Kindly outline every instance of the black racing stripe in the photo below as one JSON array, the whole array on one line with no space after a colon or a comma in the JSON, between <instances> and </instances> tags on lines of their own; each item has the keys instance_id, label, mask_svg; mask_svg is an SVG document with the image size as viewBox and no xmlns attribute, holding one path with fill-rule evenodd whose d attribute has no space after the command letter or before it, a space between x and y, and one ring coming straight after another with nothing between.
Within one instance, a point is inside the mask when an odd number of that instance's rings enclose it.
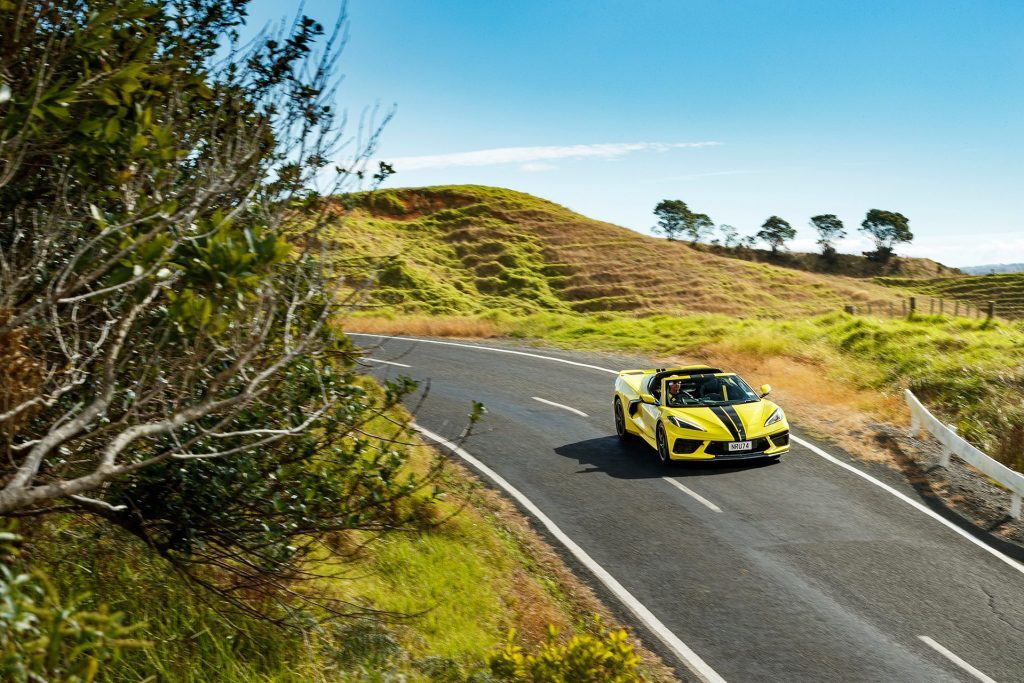
<instances>
[{"instance_id":1,"label":"black racing stripe","mask_svg":"<svg viewBox=\"0 0 1024 683\"><path fill-rule=\"evenodd\" d=\"M722 406L708 406L723 424L728 429L734 440L741 440L739 434L733 421L727 412L723 408Z\"/></svg>"},{"instance_id":2,"label":"black racing stripe","mask_svg":"<svg viewBox=\"0 0 1024 683\"><path fill-rule=\"evenodd\" d=\"M731 404L723 407L727 413L734 422L739 434L738 440L742 441L746 440L745 428L744 428L742 420L735 409Z\"/></svg>"}]
</instances>

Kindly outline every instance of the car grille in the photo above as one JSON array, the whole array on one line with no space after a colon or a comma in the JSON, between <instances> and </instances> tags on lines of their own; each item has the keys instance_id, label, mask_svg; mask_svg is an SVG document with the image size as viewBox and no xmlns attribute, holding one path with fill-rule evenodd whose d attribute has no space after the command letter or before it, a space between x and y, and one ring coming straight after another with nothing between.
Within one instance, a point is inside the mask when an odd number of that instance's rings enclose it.
<instances>
[{"instance_id":1,"label":"car grille","mask_svg":"<svg viewBox=\"0 0 1024 683\"><path fill-rule=\"evenodd\" d=\"M770 436L770 438L775 447L785 446L789 444L789 431L785 431L778 434Z\"/></svg>"},{"instance_id":2,"label":"car grille","mask_svg":"<svg viewBox=\"0 0 1024 683\"><path fill-rule=\"evenodd\" d=\"M673 447L673 452L677 454L691 454L698 450L704 442L702 440L680 439L675 440Z\"/></svg>"},{"instance_id":3,"label":"car grille","mask_svg":"<svg viewBox=\"0 0 1024 683\"><path fill-rule=\"evenodd\" d=\"M764 437L752 440L752 449L744 451L729 451L728 447L729 441L711 441L704 452L717 456L736 455L747 454L766 450L771 447L767 438Z\"/></svg>"}]
</instances>

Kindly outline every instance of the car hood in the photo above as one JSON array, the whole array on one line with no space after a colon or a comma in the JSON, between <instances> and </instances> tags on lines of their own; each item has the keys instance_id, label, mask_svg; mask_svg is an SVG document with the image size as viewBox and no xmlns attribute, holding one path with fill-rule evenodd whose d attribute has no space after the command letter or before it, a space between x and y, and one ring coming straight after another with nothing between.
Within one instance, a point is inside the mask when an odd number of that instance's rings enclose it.
<instances>
[{"instance_id":1,"label":"car hood","mask_svg":"<svg viewBox=\"0 0 1024 683\"><path fill-rule=\"evenodd\" d=\"M706 434L705 439L724 440L745 440L757 438L777 429L777 424L767 428L763 425L778 406L770 401L763 400L755 402L726 406L708 406L676 408L665 409L666 416L674 416L704 428Z\"/></svg>"}]
</instances>

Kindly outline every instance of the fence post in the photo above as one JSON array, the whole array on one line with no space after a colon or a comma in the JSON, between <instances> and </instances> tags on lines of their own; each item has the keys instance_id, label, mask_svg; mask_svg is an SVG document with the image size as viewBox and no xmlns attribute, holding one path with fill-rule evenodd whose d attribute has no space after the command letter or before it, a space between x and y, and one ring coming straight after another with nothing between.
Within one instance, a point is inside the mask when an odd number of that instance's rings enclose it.
<instances>
[{"instance_id":1,"label":"fence post","mask_svg":"<svg viewBox=\"0 0 1024 683\"><path fill-rule=\"evenodd\" d=\"M941 443L940 464L943 468L948 468L950 463L952 452L952 448L946 443ZM947 428L955 434L957 433L956 427L950 425L946 425Z\"/></svg>"},{"instance_id":2,"label":"fence post","mask_svg":"<svg viewBox=\"0 0 1024 683\"><path fill-rule=\"evenodd\" d=\"M873 303L869 302L867 304L867 314L870 315L872 314L872 304Z\"/></svg>"},{"instance_id":3,"label":"fence post","mask_svg":"<svg viewBox=\"0 0 1024 683\"><path fill-rule=\"evenodd\" d=\"M929 299L930 303L929 312L930 315L934 314L935 305L935 301L933 297Z\"/></svg>"},{"instance_id":4,"label":"fence post","mask_svg":"<svg viewBox=\"0 0 1024 683\"><path fill-rule=\"evenodd\" d=\"M894 304L890 300L889 305L889 317L894 317Z\"/></svg>"},{"instance_id":5,"label":"fence post","mask_svg":"<svg viewBox=\"0 0 1024 683\"><path fill-rule=\"evenodd\" d=\"M994 301L989 301L987 305L987 320L990 321L994 318L995 314L996 302Z\"/></svg>"},{"instance_id":6,"label":"fence post","mask_svg":"<svg viewBox=\"0 0 1024 683\"><path fill-rule=\"evenodd\" d=\"M959 317L960 305L960 301L956 299L954 307L954 317Z\"/></svg>"},{"instance_id":7,"label":"fence post","mask_svg":"<svg viewBox=\"0 0 1024 683\"><path fill-rule=\"evenodd\" d=\"M944 299L939 298L939 311L940 315L944 314Z\"/></svg>"},{"instance_id":8,"label":"fence post","mask_svg":"<svg viewBox=\"0 0 1024 683\"><path fill-rule=\"evenodd\" d=\"M916 297L910 297L909 302L909 311L911 315L916 312L917 305L917 301Z\"/></svg>"}]
</instances>

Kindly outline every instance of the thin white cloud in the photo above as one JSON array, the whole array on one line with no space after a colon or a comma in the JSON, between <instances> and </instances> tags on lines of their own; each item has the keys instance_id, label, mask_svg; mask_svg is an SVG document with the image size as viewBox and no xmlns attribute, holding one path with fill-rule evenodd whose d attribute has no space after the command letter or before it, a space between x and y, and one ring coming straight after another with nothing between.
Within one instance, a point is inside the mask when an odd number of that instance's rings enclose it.
<instances>
[{"instance_id":1,"label":"thin white cloud","mask_svg":"<svg viewBox=\"0 0 1024 683\"><path fill-rule=\"evenodd\" d=\"M520 167L522 171L533 172L542 172L556 169L558 167L553 164L542 162L529 162L524 164Z\"/></svg>"},{"instance_id":2,"label":"thin white cloud","mask_svg":"<svg viewBox=\"0 0 1024 683\"><path fill-rule=\"evenodd\" d=\"M525 164L558 160L588 158L611 159L619 158L635 152L650 151L663 152L675 149L712 147L722 143L712 141L677 143L649 142L596 144L559 146L512 147L433 155L400 157L386 160L399 172L455 167L471 167L510 164Z\"/></svg>"},{"instance_id":3,"label":"thin white cloud","mask_svg":"<svg viewBox=\"0 0 1024 683\"><path fill-rule=\"evenodd\" d=\"M724 176L747 175L752 174L763 173L766 171L744 170L728 170L726 171L720 171L699 173L667 177L662 180L690 180L702 178Z\"/></svg>"}]
</instances>

